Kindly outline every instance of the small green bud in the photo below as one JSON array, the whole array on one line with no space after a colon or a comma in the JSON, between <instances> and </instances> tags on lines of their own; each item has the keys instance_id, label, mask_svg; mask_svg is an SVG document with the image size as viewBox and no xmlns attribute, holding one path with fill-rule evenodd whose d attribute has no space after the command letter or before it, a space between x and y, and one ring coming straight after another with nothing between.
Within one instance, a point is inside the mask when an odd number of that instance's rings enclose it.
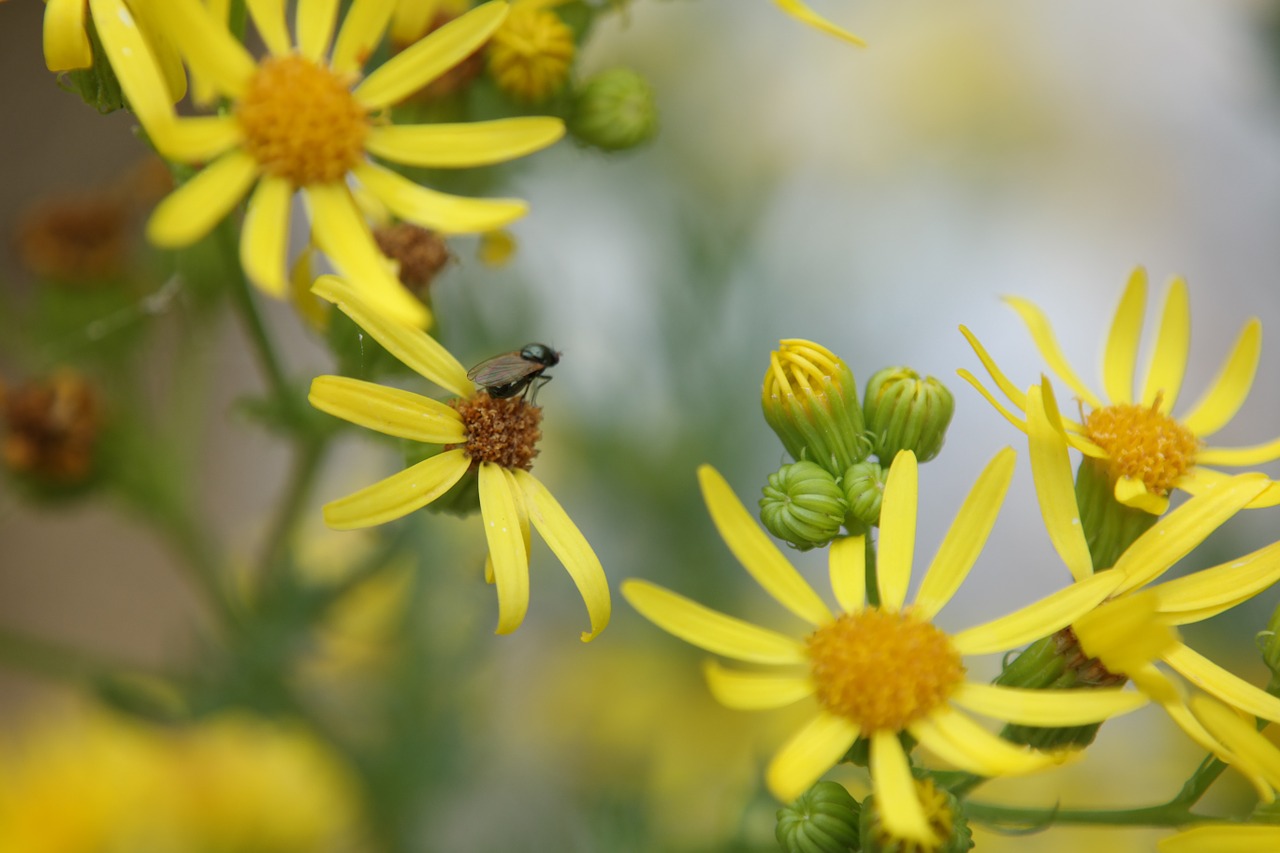
<instances>
[{"instance_id":1,"label":"small green bud","mask_svg":"<svg viewBox=\"0 0 1280 853\"><path fill-rule=\"evenodd\" d=\"M845 472L841 480L841 484L849 509L849 514L864 524L870 526L878 526L881 506L887 473L879 464L871 461L863 461L852 466Z\"/></svg>"},{"instance_id":2,"label":"small green bud","mask_svg":"<svg viewBox=\"0 0 1280 853\"><path fill-rule=\"evenodd\" d=\"M770 476L760 503L761 521L771 533L802 550L825 545L839 533L845 519L848 508L843 492L834 476L817 464L807 461L784 465Z\"/></svg>"},{"instance_id":3,"label":"small green bud","mask_svg":"<svg viewBox=\"0 0 1280 853\"><path fill-rule=\"evenodd\" d=\"M846 853L859 850L859 820L860 806L842 785L829 781L823 781L815 784L790 805L777 811L776 837L782 850L788 853Z\"/></svg>"},{"instance_id":4,"label":"small green bud","mask_svg":"<svg viewBox=\"0 0 1280 853\"><path fill-rule=\"evenodd\" d=\"M868 382L864 403L864 415L867 428L872 433L875 453L882 462L891 462L900 450L911 449L921 463L931 460L940 452L945 438L945 433L954 412L954 400L948 389L934 377L921 379L918 373L906 367L890 367L877 372Z\"/></svg>"},{"instance_id":5,"label":"small green bud","mask_svg":"<svg viewBox=\"0 0 1280 853\"><path fill-rule=\"evenodd\" d=\"M639 146L652 138L658 130L658 116L652 88L643 77L631 69L617 68L599 73L590 79L576 92L573 111L568 123L569 130L580 141L606 151L619 151Z\"/></svg>"},{"instance_id":6,"label":"small green bud","mask_svg":"<svg viewBox=\"0 0 1280 853\"><path fill-rule=\"evenodd\" d=\"M770 365L765 375L762 390L762 408L766 420L793 459L813 461L836 477L840 477L851 465L866 458L872 449L864 434L862 410L857 397L857 384L852 372L844 362L820 345L801 339L780 340L779 349L771 354Z\"/></svg>"},{"instance_id":7,"label":"small green bud","mask_svg":"<svg viewBox=\"0 0 1280 853\"><path fill-rule=\"evenodd\" d=\"M917 840L899 837L883 824L874 795L868 796L862 803L859 828L861 848L866 853L917 853L922 850L931 853L963 853L974 847L971 831L955 796L945 789L936 787L931 779L916 779L915 788L934 838L933 844L923 844Z\"/></svg>"}]
</instances>

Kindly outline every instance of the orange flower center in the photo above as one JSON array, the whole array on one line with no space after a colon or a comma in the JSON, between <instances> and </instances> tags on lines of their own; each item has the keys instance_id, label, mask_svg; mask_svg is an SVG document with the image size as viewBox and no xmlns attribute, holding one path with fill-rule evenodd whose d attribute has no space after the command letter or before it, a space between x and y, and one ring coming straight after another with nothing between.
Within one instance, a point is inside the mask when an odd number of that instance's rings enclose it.
<instances>
[{"instance_id":1,"label":"orange flower center","mask_svg":"<svg viewBox=\"0 0 1280 853\"><path fill-rule=\"evenodd\" d=\"M855 722L864 734L880 731L901 731L943 704L961 684L965 671L959 654L947 635L931 624L904 612L895 613L873 608L841 615L837 620L817 629L806 641L818 700L826 710Z\"/></svg>"},{"instance_id":2,"label":"orange flower center","mask_svg":"<svg viewBox=\"0 0 1280 853\"><path fill-rule=\"evenodd\" d=\"M462 446L475 465L481 462L491 462L508 469L530 470L534 459L538 453L537 443L541 437L540 425L541 409L526 402L522 397L493 398L481 390L469 398L455 398L450 403L462 419L467 437L465 443L460 445L446 445L446 449Z\"/></svg>"},{"instance_id":3,"label":"orange flower center","mask_svg":"<svg viewBox=\"0 0 1280 853\"><path fill-rule=\"evenodd\" d=\"M1149 407L1132 404L1122 404L1094 410L1085 417L1084 424L1087 437L1108 453L1108 468L1113 480L1126 477L1142 481L1150 493L1166 495L1179 478L1193 466L1200 442L1195 435L1172 418L1160 412L1158 399Z\"/></svg>"},{"instance_id":4,"label":"orange flower center","mask_svg":"<svg viewBox=\"0 0 1280 853\"><path fill-rule=\"evenodd\" d=\"M346 83L330 70L298 56L268 58L259 65L236 109L236 116L245 134L244 149L259 162L266 173L287 179L296 187L339 181L360 162L369 125L366 110L355 101Z\"/></svg>"}]
</instances>

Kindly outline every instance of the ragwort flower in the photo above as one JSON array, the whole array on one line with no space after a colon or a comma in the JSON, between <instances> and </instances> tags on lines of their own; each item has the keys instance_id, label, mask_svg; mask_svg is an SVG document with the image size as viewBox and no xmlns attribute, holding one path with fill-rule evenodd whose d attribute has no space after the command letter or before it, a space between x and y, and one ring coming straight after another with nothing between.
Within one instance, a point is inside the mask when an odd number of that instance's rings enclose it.
<instances>
[{"instance_id":1,"label":"ragwort flower","mask_svg":"<svg viewBox=\"0 0 1280 853\"><path fill-rule=\"evenodd\" d=\"M319 376L313 381L309 399L313 406L332 415L391 436L443 446L443 451L379 482L324 506L325 523L337 529L364 528L398 519L437 500L472 469L477 469L480 505L489 549L488 577L496 584L499 607L497 633L507 634L519 627L527 610L529 594L530 523L536 529L567 570L587 605L592 630L581 635L585 643L606 627L610 614L610 593L600 562L584 537L549 491L529 471L536 449L540 410L518 397L497 399L474 389L465 369L448 351L427 334L384 317L336 276L321 276L313 291L337 306L389 352L424 377L457 396L452 406L408 391L341 376Z\"/></svg>"},{"instance_id":2,"label":"ragwort flower","mask_svg":"<svg viewBox=\"0 0 1280 853\"><path fill-rule=\"evenodd\" d=\"M1186 367L1190 333L1190 317L1186 283L1180 279L1172 281L1165 303L1155 349L1139 395L1134 397L1133 386L1146 297L1146 272L1140 267L1133 272L1109 330L1103 365L1105 399L1092 391L1077 376L1058 346L1046 315L1027 300L1010 297L1005 300L1021 315L1047 364L1089 411L1079 421L1064 421L1071 446L1106 465L1119 503L1161 515L1168 507L1170 491L1176 488L1195 495L1210 489L1228 476L1205 465L1252 466L1280 458L1280 439L1247 448L1205 447L1205 441L1229 422L1248 396L1260 355L1261 325L1257 318L1246 321L1229 356L1206 393L1182 417L1173 417ZM960 328L1000 391L1024 414L1027 410L1026 395L1005 376L969 329ZM1026 421L1004 407L967 370L958 372L1019 429L1026 431ZM1280 504L1280 487L1272 486L1254 500L1250 508Z\"/></svg>"},{"instance_id":3,"label":"ragwort flower","mask_svg":"<svg viewBox=\"0 0 1280 853\"><path fill-rule=\"evenodd\" d=\"M1048 381L1030 388L1025 397L1032 469L1039 503L1052 543L1078 585L1110 574L1123 576L1108 596L1108 603L1153 592L1155 616L1171 627L1202 621L1243 603L1280 580L1280 541L1241 557L1164 583L1152 585L1230 518L1269 488L1266 476L1254 472L1227 478L1164 516L1126 548L1114 566L1105 571L1095 571L1080 520L1080 513L1072 483L1067 427L1059 415ZM1185 731L1207 748L1217 749L1191 715L1180 695L1153 663L1159 660L1201 689L1240 710L1269 720L1280 720L1280 700L1198 654L1175 636L1152 653L1150 661L1107 663L1114 673L1126 675L1162 705ZM1113 643L1119 654L1131 657L1139 644L1131 641Z\"/></svg>"},{"instance_id":4,"label":"ragwort flower","mask_svg":"<svg viewBox=\"0 0 1280 853\"><path fill-rule=\"evenodd\" d=\"M525 117L459 124L397 125L385 118L387 109L461 62L492 35L507 15L507 3L489 2L438 29L361 79L362 64L381 39L393 7L387 0L354 0L335 39L336 3L299 3L295 41L286 26L283 3L251 0L246 5L270 53L257 61L198 0L167 0L152 7L162 35L175 42L194 74L230 101L226 114L193 118L175 117L161 97L162 89L136 30L128 50L112 52L126 90L158 149L170 159L193 164L212 162L159 205L147 226L150 239L161 246L182 247L202 237L249 193L240 246L241 262L250 279L275 296L287 292L285 264L291 198L299 190L307 203L313 238L342 274L360 283L370 301L401 320L423 326L429 321L429 311L398 284L390 264L380 253L347 183L352 178L401 219L444 234L483 232L503 226L527 212L526 202L514 199L467 199L426 189L374 161L373 157L415 167L457 168L493 165L542 149L563 136L563 122L553 117Z\"/></svg>"},{"instance_id":5,"label":"ragwort flower","mask_svg":"<svg viewBox=\"0 0 1280 853\"><path fill-rule=\"evenodd\" d=\"M830 545L830 580L840 611L834 614L753 520L722 478L708 466L698 471L704 495L717 529L743 566L779 603L813 627L807 637L792 637L727 616L645 581L628 580L622 594L643 615L668 632L706 650L744 662L779 668L772 672L734 670L709 661L705 670L712 693L726 706L745 709L778 708L812 696L819 706L815 717L770 761L766 783L778 799L791 801L840 760L860 736L869 740L872 785L886 826L894 836L927 844L937 842L917 793L899 735L905 732L943 759L980 776L1019 775L1052 766L1064 757L1022 749L993 735L960 710L1033 725L1076 725L1096 722L1137 708L1146 701L1135 691L1112 689L1092 691L1025 690L966 681L963 656L994 653L1022 645L1064 626L1105 598L1122 578L1100 575L989 623L948 635L931 621L961 585L986 541L1012 476L1015 454L1008 448L994 458L980 476L943 541L911 605L905 603L912 569L917 508L917 463L910 451L901 452L891 466L882 506L876 592L866 590L863 537L847 537Z\"/></svg>"}]
</instances>

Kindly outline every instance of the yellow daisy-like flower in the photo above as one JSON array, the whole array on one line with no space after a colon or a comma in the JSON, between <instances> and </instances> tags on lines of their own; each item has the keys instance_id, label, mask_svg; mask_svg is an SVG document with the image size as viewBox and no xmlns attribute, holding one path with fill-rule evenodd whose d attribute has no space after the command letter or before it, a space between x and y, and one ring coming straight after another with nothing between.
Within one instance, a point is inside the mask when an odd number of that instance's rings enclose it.
<instances>
[{"instance_id":1,"label":"yellow daisy-like flower","mask_svg":"<svg viewBox=\"0 0 1280 853\"><path fill-rule=\"evenodd\" d=\"M866 42L857 36L833 23L815 12L800 0L774 0L777 6L790 16L806 24L859 47L866 47Z\"/></svg>"},{"instance_id":2,"label":"yellow daisy-like flower","mask_svg":"<svg viewBox=\"0 0 1280 853\"><path fill-rule=\"evenodd\" d=\"M905 603L912 570L917 510L917 463L910 451L899 452L890 469L882 504L876 592L867 596L863 537L840 538L830 547L830 580L840 610L834 614L766 535L717 472L706 466L698 471L704 497L719 532L748 573L785 608L813 627L806 637L792 637L725 615L645 581L625 581L622 594L640 613L666 631L708 651L751 664L777 667L776 671L744 671L709 662L705 671L711 690L724 705L745 709L778 708L812 696L818 701L817 715L772 759L767 771L768 788L781 800L791 801L838 762L860 736L869 740L873 790L886 827L895 836L926 844L936 843L898 736L904 731L942 759L981 776L1019 775L1055 765L1065 757L1022 749L993 735L960 710L1040 727L1094 723L1139 707L1147 700L1135 691L1108 689L1093 691L1027 690L966 681L963 657L1013 649L1065 626L1103 600L1123 578L1103 574L991 622L953 634L942 631L932 621L963 582L986 541L1012 477L1015 453L1009 448L996 455L978 479L939 548L911 605Z\"/></svg>"},{"instance_id":3,"label":"yellow daisy-like flower","mask_svg":"<svg viewBox=\"0 0 1280 853\"><path fill-rule=\"evenodd\" d=\"M1201 695L1190 700L1192 710L1205 727L1230 748L1237 764L1254 783L1261 801L1266 804L1274 803L1280 786L1280 750L1248 721L1221 704ZM1158 843L1159 853L1268 853L1280 849L1280 825L1205 823L1182 831Z\"/></svg>"},{"instance_id":4,"label":"yellow daisy-like flower","mask_svg":"<svg viewBox=\"0 0 1280 853\"><path fill-rule=\"evenodd\" d=\"M249 198L240 244L241 261L248 277L273 296L286 294L286 252L291 198L301 190L309 212L313 239L345 277L359 282L369 301L403 321L425 326L429 311L398 284L390 263L380 254L347 182L353 179L401 219L444 234L484 232L504 225L526 213L527 203L514 199L466 199L429 190L374 162L375 157L409 166L447 168L486 166L525 155L552 144L563 135L563 122L553 117L526 117L460 124L396 125L385 119L386 109L449 70L488 40L507 16L508 4L492 1L445 25L360 80L363 62L381 39L394 6L392 0L354 0L335 38L337 3L306 0L298 4L296 38L289 34L282 2L251 0L246 5L270 53L257 61L198 0L166 0L151 7L161 35L175 43L194 74L230 102L224 115L189 118L174 117L164 100L155 67L136 28L122 33L112 59L126 91L158 149L173 161L210 164L158 205L147 227L149 239L161 246L182 247L202 237L247 194Z\"/></svg>"},{"instance_id":5,"label":"yellow daisy-like flower","mask_svg":"<svg viewBox=\"0 0 1280 853\"><path fill-rule=\"evenodd\" d=\"M1111 602L1153 591L1155 613L1169 627L1198 622L1231 609L1280 581L1280 541L1239 558L1154 586L1155 582L1227 520L1257 499L1269 483L1265 475L1250 473L1224 479L1212 489L1194 497L1156 522L1126 549L1111 569L1095 573L1072 484L1067 427L1058 413L1048 380L1025 394L1032 471L1039 503L1052 543L1077 583L1088 583L1107 575L1119 574L1124 577L1109 594ZM1201 689L1243 711L1266 719L1280 720L1280 699L1241 679L1191 649L1175 637L1144 658L1133 641L1102 643L1118 650L1119 662L1103 660L1115 672L1125 674L1153 696L1183 729L1206 748L1217 749L1193 718L1179 694L1151 661L1160 660Z\"/></svg>"},{"instance_id":6,"label":"yellow daisy-like flower","mask_svg":"<svg viewBox=\"0 0 1280 853\"><path fill-rule=\"evenodd\" d=\"M1133 387L1146 298L1147 273L1140 267L1133 272L1109 330L1103 365L1105 400L1087 387L1078 377L1059 348L1046 315L1028 301L1010 297L1005 300L1021 315L1047 364L1089 411L1083 414L1081 422L1065 421L1070 445L1105 465L1114 484L1116 501L1157 515L1168 509L1170 491L1176 488L1195 495L1209 490L1228 476L1205 465L1252 466L1280 458L1280 439L1243 449L1206 446L1204 442L1228 423L1243 403L1252 385L1261 347L1261 323L1255 318L1246 322L1229 356L1209 390L1181 418L1171 415L1180 394L1189 349L1190 317L1186 283L1175 278L1166 298L1155 349L1139 395L1134 397ZM962 326L962 331L1000 391L1022 412L1027 412L1026 395L1004 375L973 334ZM969 371L959 371L995 408L1025 433L1026 421L1007 409ZM1270 487L1250 504L1250 508L1280 504L1280 487Z\"/></svg>"},{"instance_id":7,"label":"yellow daisy-like flower","mask_svg":"<svg viewBox=\"0 0 1280 853\"><path fill-rule=\"evenodd\" d=\"M508 18L494 35L488 50L489 70L500 89L518 99L534 103L543 101L560 90L568 79L576 49L572 30L548 7L560 4L564 0L515 0Z\"/></svg>"},{"instance_id":8,"label":"yellow daisy-like flower","mask_svg":"<svg viewBox=\"0 0 1280 853\"><path fill-rule=\"evenodd\" d=\"M529 595L530 524L536 529L567 570L586 604L592 629L582 634L583 642L591 640L607 626L611 609L609 589L601 564L587 541L549 491L529 471L536 448L540 411L520 398L494 399L474 389L465 369L445 348L425 333L388 319L336 276L321 276L313 292L337 306L389 352L424 377L458 397L451 406L411 392L347 377L319 376L312 383L309 400L317 409L387 435L445 447L442 452L322 508L327 525L339 529L363 528L395 520L435 501L472 469L477 469L480 506L489 547L488 578L496 584L499 606L497 633L506 635L519 627L527 611Z\"/></svg>"}]
</instances>

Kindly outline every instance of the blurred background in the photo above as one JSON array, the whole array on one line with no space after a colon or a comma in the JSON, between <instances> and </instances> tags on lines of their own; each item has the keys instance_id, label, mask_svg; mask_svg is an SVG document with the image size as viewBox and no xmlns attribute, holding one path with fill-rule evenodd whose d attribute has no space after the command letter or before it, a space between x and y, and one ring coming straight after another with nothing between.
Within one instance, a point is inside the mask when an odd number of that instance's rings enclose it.
<instances>
[{"instance_id":1,"label":"blurred background","mask_svg":"<svg viewBox=\"0 0 1280 853\"><path fill-rule=\"evenodd\" d=\"M1274 1L1084 0L1068 3L813 2L871 44L860 51L793 22L766 0L638 0L597 29L579 66L587 73L625 63L648 78L657 94L662 130L647 148L612 156L565 143L525 160L505 191L529 199L533 212L513 228L520 249L505 269L485 269L466 248L433 290L442 339L466 364L537 339L565 353L541 396L544 438L536 469L598 551L614 591L613 625L592 644L582 645L583 605L554 557L535 545L529 618L513 637L494 637L495 595L483 584L480 521L417 513L402 524L429 549L425 573L387 571L368 605L316 643L310 684L318 701L360 716L361 682L332 679L391 657L407 634L381 630L382 619L407 618L413 643L436 643L435 669L396 675L421 702L422 750L440 761L435 783L412 791L419 850L771 850L775 807L761 786L761 769L796 717L736 712L715 706L700 682L697 654L635 616L616 592L622 578L646 577L709 604L783 628L790 623L740 570L707 522L693 472L704 461L718 467L750 507L785 453L759 416L760 379L778 338L809 337L841 355L862 381L880 367L901 363L949 383L957 408L944 453L921 470L920 566L932 553L976 475L1001 446L1019 448L1019 472L978 567L939 622L954 629L993 617L1056 589L1067 580L1038 519L1022 439L954 371L980 367L956 327L968 326L1019 385L1033 383L1044 366L1003 294L1026 296L1046 311L1078 372L1097 388L1105 332L1130 270L1143 264L1152 277L1148 351L1166 280L1180 274L1190 282L1193 334L1186 403L1212 379L1247 317L1280 329L1280 8ZM190 666L209 642L208 617L168 549L129 510L102 500L35 506L11 489L0 494L0 626L115 660L157 668ZM282 443L250 421L237 401L262 389L243 336L234 322L193 323L199 304L180 298L135 303L103 324L91 317L40 352L0 344L7 383L98 340L138 313L165 317L170 350L180 340L202 366L205 415L188 429L199 509L225 545L229 573L259 548L289 464ZM141 180L145 152L126 113L102 117L57 86L40 58L41 3L18 0L0 6L0 111L11 117L0 143L0 228L14 248L31 211L49 199ZM1083 763L1051 775L984 788L979 799L1082 806L1149 804L1169 799L1202 757L1162 715L1150 711L1108 724ZM74 686L0 667L0 742L35 755L49 721L86 715ZM363 548L360 535L324 532L318 506L394 470L398 455L352 431L314 489L315 571ZM1277 600L1273 593L1187 632L1197 648L1257 683L1267 675L1251 648ZM1280 346L1266 339L1253 395L1217 440L1230 446L1260 443L1280 435ZM1159 832L1056 829L1038 837L981 836L980 850L1070 850L1104 837L1110 849L1150 849ZM333 370L325 349L286 303L265 307L291 372L302 378ZM1274 541L1278 527L1267 510L1235 519L1179 570L1217 563ZM32 278L12 250L2 260L6 310L33 303ZM170 365L162 354L143 365L166 405ZM1243 788L1226 779L1214 802L1225 809L1249 807ZM825 567L818 553L794 557L821 589Z\"/></svg>"}]
</instances>

